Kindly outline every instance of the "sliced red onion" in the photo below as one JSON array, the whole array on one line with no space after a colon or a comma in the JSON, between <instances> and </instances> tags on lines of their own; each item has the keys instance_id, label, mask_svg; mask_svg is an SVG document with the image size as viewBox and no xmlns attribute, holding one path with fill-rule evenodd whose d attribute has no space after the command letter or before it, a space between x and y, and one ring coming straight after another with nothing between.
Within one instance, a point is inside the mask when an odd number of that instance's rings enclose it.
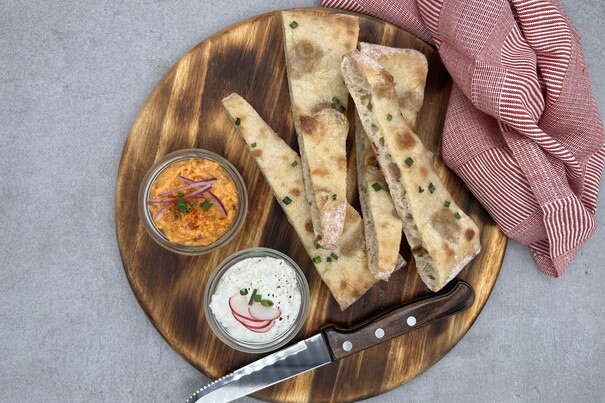
<instances>
[{"instance_id":1,"label":"sliced red onion","mask_svg":"<svg viewBox=\"0 0 605 403\"><path fill-rule=\"evenodd\" d=\"M170 203L162 208L156 215L154 218L155 221L160 221L163 216L167 211L174 206L175 206L176 203Z\"/></svg>"},{"instance_id":2,"label":"sliced red onion","mask_svg":"<svg viewBox=\"0 0 605 403\"><path fill-rule=\"evenodd\" d=\"M151 199L147 200L147 204L159 204L178 201L178 199L176 198L167 198L163 199Z\"/></svg>"},{"instance_id":3,"label":"sliced red onion","mask_svg":"<svg viewBox=\"0 0 605 403\"><path fill-rule=\"evenodd\" d=\"M204 186L199 188L192 192L188 194L183 197L183 200L187 200L193 198L193 196L195 196L205 192L208 192L212 187L212 185L204 185Z\"/></svg>"},{"instance_id":4,"label":"sliced red onion","mask_svg":"<svg viewBox=\"0 0 605 403\"><path fill-rule=\"evenodd\" d=\"M212 200L223 217L227 217L227 212L223 204L219 198L213 193L210 191L208 191L203 194L209 199Z\"/></svg>"},{"instance_id":5,"label":"sliced red onion","mask_svg":"<svg viewBox=\"0 0 605 403\"><path fill-rule=\"evenodd\" d=\"M209 184L211 185L217 182L217 178L210 178L196 181L180 176L181 179L188 181L187 185L183 186L158 194L159 197L164 196L178 192L184 190L192 188L201 187Z\"/></svg>"}]
</instances>

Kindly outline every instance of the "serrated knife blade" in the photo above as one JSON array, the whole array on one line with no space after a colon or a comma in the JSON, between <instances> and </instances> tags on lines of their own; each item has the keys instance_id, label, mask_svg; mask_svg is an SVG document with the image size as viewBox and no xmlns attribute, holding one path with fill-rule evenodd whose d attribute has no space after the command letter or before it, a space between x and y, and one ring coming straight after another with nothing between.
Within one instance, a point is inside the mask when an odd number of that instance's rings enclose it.
<instances>
[{"instance_id":1,"label":"serrated knife blade","mask_svg":"<svg viewBox=\"0 0 605 403\"><path fill-rule=\"evenodd\" d=\"M241 368L230 374L215 381L194 393L186 402L227 402L252 393L261 388L267 387L305 372L333 362L323 337L320 333Z\"/></svg>"},{"instance_id":2,"label":"serrated knife blade","mask_svg":"<svg viewBox=\"0 0 605 403\"><path fill-rule=\"evenodd\" d=\"M393 307L353 327L343 328L328 325L315 335L267 356L239 369L232 373L213 382L197 391L188 399L186 403L228 402L306 372L320 367L434 322L445 317L469 308L474 302L474 290L462 280L457 280L440 292L424 298Z\"/></svg>"}]
</instances>

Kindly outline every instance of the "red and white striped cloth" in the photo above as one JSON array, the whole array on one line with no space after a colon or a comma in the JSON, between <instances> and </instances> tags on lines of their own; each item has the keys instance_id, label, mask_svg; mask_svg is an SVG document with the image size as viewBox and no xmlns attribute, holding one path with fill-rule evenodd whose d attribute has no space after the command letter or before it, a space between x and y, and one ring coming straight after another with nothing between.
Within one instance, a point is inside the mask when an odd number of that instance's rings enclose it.
<instances>
[{"instance_id":1,"label":"red and white striped cloth","mask_svg":"<svg viewBox=\"0 0 605 403\"><path fill-rule=\"evenodd\" d=\"M605 155L603 128L592 92L582 53L579 35L556 0L323 0L323 6L351 10L376 16L402 28L435 45L454 82L444 129L442 150L444 160L463 180L508 236L529 245L540 269L554 278L562 275L583 244L594 233L596 204Z\"/></svg>"}]
</instances>

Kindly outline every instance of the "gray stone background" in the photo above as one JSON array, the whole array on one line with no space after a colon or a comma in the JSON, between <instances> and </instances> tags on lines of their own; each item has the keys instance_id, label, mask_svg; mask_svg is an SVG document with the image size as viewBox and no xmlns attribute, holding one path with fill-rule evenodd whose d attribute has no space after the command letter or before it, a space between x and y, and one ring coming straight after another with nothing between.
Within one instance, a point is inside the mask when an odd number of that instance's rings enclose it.
<instances>
[{"instance_id":1,"label":"gray stone background","mask_svg":"<svg viewBox=\"0 0 605 403\"><path fill-rule=\"evenodd\" d=\"M151 325L134 298L123 271L115 237L114 214L115 179L122 149L135 116L156 83L183 54L210 34L247 17L277 9L319 5L319 0L111 1L49 1L35 2L0 0L0 245L0 402L40 401L159 402L183 401L207 380L172 350ZM552 280L539 272L526 247L511 241L494 291L474 326L453 350L428 371L402 387L368 401L377 402L590 402L605 401L605 314L604 196L599 199L599 227L562 279ZM580 1L564 0L563 5L582 36L588 69L601 115L605 115L604 3L598 0Z\"/></svg>"}]
</instances>

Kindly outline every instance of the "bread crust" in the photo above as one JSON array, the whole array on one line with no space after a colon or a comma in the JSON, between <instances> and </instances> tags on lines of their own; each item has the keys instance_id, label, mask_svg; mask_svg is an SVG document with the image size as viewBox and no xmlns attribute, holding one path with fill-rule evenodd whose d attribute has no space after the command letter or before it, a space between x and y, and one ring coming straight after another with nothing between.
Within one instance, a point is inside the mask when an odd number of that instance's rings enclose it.
<instances>
[{"instance_id":1,"label":"bread crust","mask_svg":"<svg viewBox=\"0 0 605 403\"><path fill-rule=\"evenodd\" d=\"M315 239L311 223L311 212L303 191L303 174L298 154L276 133L269 127L248 102L235 93L223 99L223 106L233 121L240 119L239 125L235 126L242 137L248 144L256 143L255 149L249 149L270 187L305 249L311 259L319 257L319 261L314 263L316 270L330 290L342 310L344 310L359 298L378 281L369 270L363 228L363 222L357 211L347 203L343 233L336 249L332 250L318 249L315 245ZM288 204L283 201L287 196L290 200ZM332 253L339 257L334 260Z\"/></svg>"},{"instance_id":2,"label":"bread crust","mask_svg":"<svg viewBox=\"0 0 605 403\"><path fill-rule=\"evenodd\" d=\"M355 135L357 159L357 171L360 202L364 222L370 269L377 278L387 280L398 263L398 255L402 234L402 222L392 218L398 218L392 199L386 188L386 183L373 150L357 113L356 114ZM416 50L395 48L362 42L358 45L360 52L369 56L387 70L394 78L396 91L402 115L410 127L415 128L417 115L422 106L428 68L426 57Z\"/></svg>"},{"instance_id":3,"label":"bread crust","mask_svg":"<svg viewBox=\"0 0 605 403\"><path fill-rule=\"evenodd\" d=\"M359 22L357 17L343 14L333 14L326 16L313 16L294 10L282 11L282 22L288 82L295 128L302 162L305 194L311 209L313 227L317 243L324 249L335 249L343 230L346 212L346 186L347 182L346 159L346 140L348 132L348 123L341 111L346 111L348 104L348 92L343 82L340 66L343 55L355 49L359 33Z\"/></svg>"},{"instance_id":4,"label":"bread crust","mask_svg":"<svg viewBox=\"0 0 605 403\"><path fill-rule=\"evenodd\" d=\"M399 102L393 77L377 62L366 54L356 51L345 56L342 65L345 82L354 100L364 128L371 143L389 187L398 214L402 221L404 233L411 248L419 275L428 288L434 291L441 290L480 250L479 230L473 221L457 205L433 167L432 155L413 131L400 111Z\"/></svg>"}]
</instances>

